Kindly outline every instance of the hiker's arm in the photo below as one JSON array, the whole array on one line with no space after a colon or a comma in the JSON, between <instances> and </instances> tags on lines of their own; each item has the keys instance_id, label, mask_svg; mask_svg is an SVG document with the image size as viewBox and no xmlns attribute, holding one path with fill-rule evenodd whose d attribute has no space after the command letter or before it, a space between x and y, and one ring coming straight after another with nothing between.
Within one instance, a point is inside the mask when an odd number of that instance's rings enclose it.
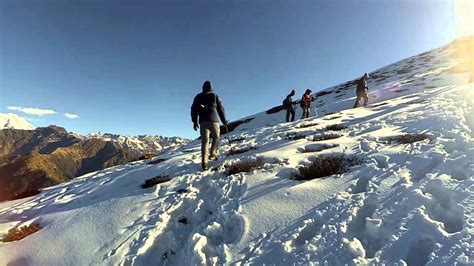
<instances>
[{"instance_id":1,"label":"hiker's arm","mask_svg":"<svg viewBox=\"0 0 474 266\"><path fill-rule=\"evenodd\" d=\"M193 123L197 124L198 115L199 109L198 99L197 95L194 99L193 103L191 107L191 118Z\"/></svg>"},{"instance_id":2,"label":"hiker's arm","mask_svg":"<svg viewBox=\"0 0 474 266\"><path fill-rule=\"evenodd\" d=\"M220 119L223 124L226 124L227 122L225 115L225 110L219 97L216 98L217 110L218 114Z\"/></svg>"}]
</instances>

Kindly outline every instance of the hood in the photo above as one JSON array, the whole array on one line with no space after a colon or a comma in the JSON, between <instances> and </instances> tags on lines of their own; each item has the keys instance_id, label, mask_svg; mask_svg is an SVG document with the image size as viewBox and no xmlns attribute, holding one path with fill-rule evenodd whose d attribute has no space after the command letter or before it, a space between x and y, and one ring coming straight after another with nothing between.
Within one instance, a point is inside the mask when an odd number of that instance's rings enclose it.
<instances>
[{"instance_id":1,"label":"hood","mask_svg":"<svg viewBox=\"0 0 474 266\"><path fill-rule=\"evenodd\" d=\"M206 81L203 83L202 90L204 92L213 92L212 83L210 81Z\"/></svg>"}]
</instances>

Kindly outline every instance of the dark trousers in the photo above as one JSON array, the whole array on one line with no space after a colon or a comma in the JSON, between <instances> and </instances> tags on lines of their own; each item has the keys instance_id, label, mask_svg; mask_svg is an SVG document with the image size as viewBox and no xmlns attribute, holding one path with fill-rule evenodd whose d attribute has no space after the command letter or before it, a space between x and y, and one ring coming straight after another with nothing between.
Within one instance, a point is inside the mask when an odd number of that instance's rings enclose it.
<instances>
[{"instance_id":1,"label":"dark trousers","mask_svg":"<svg viewBox=\"0 0 474 266\"><path fill-rule=\"evenodd\" d=\"M286 111L286 122L290 122L290 113L291 115L291 122L293 122L295 118L295 112L294 108L287 108Z\"/></svg>"},{"instance_id":2,"label":"dark trousers","mask_svg":"<svg viewBox=\"0 0 474 266\"><path fill-rule=\"evenodd\" d=\"M359 103L361 99L364 99L364 104L362 105L366 106L368 102L368 98L367 91L365 90L363 91L361 91L357 92L357 95L356 100L354 106L354 108L358 107Z\"/></svg>"},{"instance_id":3,"label":"dark trousers","mask_svg":"<svg viewBox=\"0 0 474 266\"><path fill-rule=\"evenodd\" d=\"M302 115L302 119L309 118L311 110L310 106L304 106L306 107L302 107L303 111Z\"/></svg>"}]
</instances>

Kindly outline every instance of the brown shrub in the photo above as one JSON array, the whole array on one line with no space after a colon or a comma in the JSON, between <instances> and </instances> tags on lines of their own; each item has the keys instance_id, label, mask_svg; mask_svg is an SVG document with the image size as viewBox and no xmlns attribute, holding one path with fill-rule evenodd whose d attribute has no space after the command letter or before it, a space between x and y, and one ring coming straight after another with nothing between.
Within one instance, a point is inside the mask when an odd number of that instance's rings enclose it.
<instances>
[{"instance_id":1,"label":"brown shrub","mask_svg":"<svg viewBox=\"0 0 474 266\"><path fill-rule=\"evenodd\" d=\"M226 175L229 176L238 173L245 172L249 172L254 169L260 167L264 166L264 162L261 158L257 158L255 159L248 159L237 162L231 165L227 168Z\"/></svg>"},{"instance_id":2,"label":"brown shrub","mask_svg":"<svg viewBox=\"0 0 474 266\"><path fill-rule=\"evenodd\" d=\"M151 161L147 164L158 164L163 162L169 159L161 158L161 159L157 159L153 161Z\"/></svg>"},{"instance_id":3,"label":"brown shrub","mask_svg":"<svg viewBox=\"0 0 474 266\"><path fill-rule=\"evenodd\" d=\"M9 230L7 234L3 236L4 237L0 240L3 242L11 242L20 240L40 230L41 226L40 225L36 223L32 223L31 225L19 227L15 227Z\"/></svg>"},{"instance_id":4,"label":"brown shrub","mask_svg":"<svg viewBox=\"0 0 474 266\"><path fill-rule=\"evenodd\" d=\"M289 140L297 140L302 139L306 137L304 134L296 133L289 133L286 135L286 139Z\"/></svg>"},{"instance_id":5,"label":"brown shrub","mask_svg":"<svg viewBox=\"0 0 474 266\"><path fill-rule=\"evenodd\" d=\"M309 123L305 124L302 124L297 127L298 128L306 128L316 126L319 124L317 123Z\"/></svg>"},{"instance_id":6,"label":"brown shrub","mask_svg":"<svg viewBox=\"0 0 474 266\"><path fill-rule=\"evenodd\" d=\"M388 139L389 143L394 142L402 144L408 144L420 141L427 139L431 139L430 138L426 133L423 133L419 134L404 134L387 138L387 141Z\"/></svg>"},{"instance_id":7,"label":"brown shrub","mask_svg":"<svg viewBox=\"0 0 474 266\"><path fill-rule=\"evenodd\" d=\"M336 174L341 174L347 172L351 166L354 166L362 163L364 160L354 157L347 157L343 154L339 155L329 155L321 156L308 165L299 168L299 175L292 177L297 180L310 180L323 177L330 176Z\"/></svg>"},{"instance_id":8,"label":"brown shrub","mask_svg":"<svg viewBox=\"0 0 474 266\"><path fill-rule=\"evenodd\" d=\"M328 133L330 134L322 134L313 136L312 141L321 141L333 139L339 138L342 136L338 134L334 134Z\"/></svg>"},{"instance_id":9,"label":"brown shrub","mask_svg":"<svg viewBox=\"0 0 474 266\"><path fill-rule=\"evenodd\" d=\"M138 160L152 159L153 158L159 155L155 153L147 153L145 154L141 156L140 156Z\"/></svg>"},{"instance_id":10,"label":"brown shrub","mask_svg":"<svg viewBox=\"0 0 474 266\"><path fill-rule=\"evenodd\" d=\"M234 147L231 148L228 153L228 156L232 155L241 154L251 150L255 150L257 148L253 146L249 146L249 147L240 148Z\"/></svg>"},{"instance_id":11,"label":"brown shrub","mask_svg":"<svg viewBox=\"0 0 474 266\"><path fill-rule=\"evenodd\" d=\"M302 152L305 153L319 152L324 150L333 148L339 146L338 144L331 144L333 145L325 144L319 144L321 145L313 146L306 146L303 150Z\"/></svg>"},{"instance_id":12,"label":"brown shrub","mask_svg":"<svg viewBox=\"0 0 474 266\"><path fill-rule=\"evenodd\" d=\"M325 128L326 130L339 131L347 128L347 126L340 124L332 124L334 125L330 125Z\"/></svg>"},{"instance_id":13,"label":"brown shrub","mask_svg":"<svg viewBox=\"0 0 474 266\"><path fill-rule=\"evenodd\" d=\"M149 188L161 183L167 182L171 180L171 178L170 177L166 175L167 176L158 176L148 179L145 180L144 183L142 183L141 187L144 188Z\"/></svg>"},{"instance_id":14,"label":"brown shrub","mask_svg":"<svg viewBox=\"0 0 474 266\"><path fill-rule=\"evenodd\" d=\"M239 142L245 140L245 138L243 137L239 137L235 138L229 140L230 143Z\"/></svg>"}]
</instances>

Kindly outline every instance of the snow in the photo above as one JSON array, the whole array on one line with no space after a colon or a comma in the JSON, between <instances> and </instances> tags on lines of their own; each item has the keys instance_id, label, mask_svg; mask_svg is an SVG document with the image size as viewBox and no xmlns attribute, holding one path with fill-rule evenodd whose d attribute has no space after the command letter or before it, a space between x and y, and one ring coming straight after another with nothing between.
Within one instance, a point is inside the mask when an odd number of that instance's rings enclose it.
<instances>
[{"instance_id":1,"label":"snow","mask_svg":"<svg viewBox=\"0 0 474 266\"><path fill-rule=\"evenodd\" d=\"M31 130L36 128L31 124L24 118L16 114L10 113L0 113L0 129L16 129Z\"/></svg>"},{"instance_id":2,"label":"snow","mask_svg":"<svg viewBox=\"0 0 474 266\"><path fill-rule=\"evenodd\" d=\"M168 160L153 166L141 161L97 171L56 186L44 189L39 195L16 202L0 203L0 228L2 233L14 226L38 222L44 229L20 241L0 244L0 262L6 264L51 265L191 265L199 264L304 265L472 265L474 261L473 179L474 165L472 85L461 75L442 72L454 62L446 59L450 47L429 52L435 59L427 66L420 66L424 61L415 56L378 70L387 72L385 80L371 81L371 104L366 108L349 109L354 101L353 89L344 97L335 98L336 92L317 98L319 116L283 124L284 112L254 114L253 120L240 126L229 135L229 139L244 138L231 146L255 148L241 154L227 156L230 145L223 139L219 160L210 162L211 170L200 172L199 139L159 156ZM310 162L322 154L343 154L362 158L365 163L352 167L347 173L306 181L291 180L300 166ZM225 176L225 167L242 160L260 157L264 162L264 166L250 172ZM426 133L430 138L415 143L401 144L388 141L390 137L407 133ZM147 189L139 188L145 179L158 175L171 175L172 180ZM342 123L348 128L333 132L326 131L325 126ZM407 74L397 74L408 62L419 67ZM313 142L313 136L336 134L337 138ZM302 139L288 140L288 134L302 134ZM307 153L305 147L321 150ZM336 86L327 90L338 90Z\"/></svg>"}]
</instances>

